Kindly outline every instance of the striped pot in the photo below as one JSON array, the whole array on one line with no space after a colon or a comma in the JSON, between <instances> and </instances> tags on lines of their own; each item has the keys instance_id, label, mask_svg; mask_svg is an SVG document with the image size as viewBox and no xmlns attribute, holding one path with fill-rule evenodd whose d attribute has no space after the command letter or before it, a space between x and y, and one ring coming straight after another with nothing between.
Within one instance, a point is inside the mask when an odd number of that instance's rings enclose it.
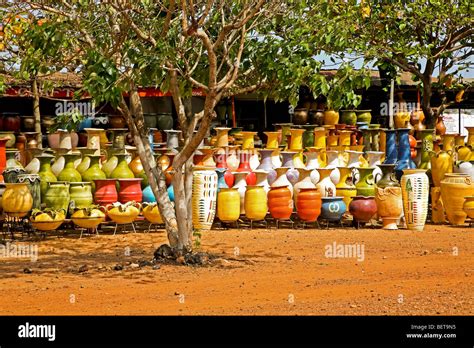
<instances>
[{"instance_id":1,"label":"striped pot","mask_svg":"<svg viewBox=\"0 0 474 348\"><path fill-rule=\"evenodd\" d=\"M427 216L428 208L429 186L429 180L425 169L404 169L401 181L404 216L408 229L412 230L423 231Z\"/></svg>"},{"instance_id":2,"label":"striped pot","mask_svg":"<svg viewBox=\"0 0 474 348\"><path fill-rule=\"evenodd\" d=\"M207 170L198 170L193 172L192 212L193 224L194 228L200 230L210 230L216 213L217 185L218 177L215 171Z\"/></svg>"}]
</instances>

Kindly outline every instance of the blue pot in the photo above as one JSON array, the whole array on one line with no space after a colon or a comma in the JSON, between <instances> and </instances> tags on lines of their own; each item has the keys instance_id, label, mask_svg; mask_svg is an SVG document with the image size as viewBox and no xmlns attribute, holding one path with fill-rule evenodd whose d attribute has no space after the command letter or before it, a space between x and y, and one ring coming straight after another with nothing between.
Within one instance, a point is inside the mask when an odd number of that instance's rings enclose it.
<instances>
[{"instance_id":1,"label":"blue pot","mask_svg":"<svg viewBox=\"0 0 474 348\"><path fill-rule=\"evenodd\" d=\"M396 136L396 130L392 129L384 129L384 131L386 135L386 154L384 164L393 164L397 163L398 155L397 151Z\"/></svg>"},{"instance_id":2,"label":"blue pot","mask_svg":"<svg viewBox=\"0 0 474 348\"><path fill-rule=\"evenodd\" d=\"M170 185L167 190L170 201L174 202L174 190L172 185Z\"/></svg>"},{"instance_id":3,"label":"blue pot","mask_svg":"<svg viewBox=\"0 0 474 348\"><path fill-rule=\"evenodd\" d=\"M330 221L340 221L343 215L347 208L343 200L343 197L322 197L321 218Z\"/></svg>"},{"instance_id":4,"label":"blue pot","mask_svg":"<svg viewBox=\"0 0 474 348\"><path fill-rule=\"evenodd\" d=\"M217 192L219 192L221 188L229 188L225 180L225 178L224 176L227 170L227 168L216 168L215 170L218 176L217 188Z\"/></svg>"},{"instance_id":5,"label":"blue pot","mask_svg":"<svg viewBox=\"0 0 474 348\"><path fill-rule=\"evenodd\" d=\"M84 131L85 128L92 128L92 118L90 117L86 117L79 125L79 131Z\"/></svg>"},{"instance_id":6,"label":"blue pot","mask_svg":"<svg viewBox=\"0 0 474 348\"><path fill-rule=\"evenodd\" d=\"M398 137L398 160L396 164L395 171L397 179L400 181L404 169L417 169L416 165L411 158L411 152L409 140L409 134L410 128L401 128L397 129Z\"/></svg>"},{"instance_id":7,"label":"blue pot","mask_svg":"<svg viewBox=\"0 0 474 348\"><path fill-rule=\"evenodd\" d=\"M143 196L142 201L144 202L151 203L156 202L156 199L154 195L150 185L149 185L145 187L142 192Z\"/></svg>"}]
</instances>

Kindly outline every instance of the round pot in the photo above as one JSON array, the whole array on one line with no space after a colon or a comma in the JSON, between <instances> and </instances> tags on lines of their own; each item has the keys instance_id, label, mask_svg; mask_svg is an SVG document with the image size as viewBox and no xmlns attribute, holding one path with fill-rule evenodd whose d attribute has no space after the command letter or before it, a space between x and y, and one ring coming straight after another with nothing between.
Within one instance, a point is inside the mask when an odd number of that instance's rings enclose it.
<instances>
[{"instance_id":1,"label":"round pot","mask_svg":"<svg viewBox=\"0 0 474 348\"><path fill-rule=\"evenodd\" d=\"M349 211L353 216L354 220L358 223L362 222L363 223L369 222L377 213L377 205L374 197L359 196L355 196L349 206Z\"/></svg>"},{"instance_id":2,"label":"round pot","mask_svg":"<svg viewBox=\"0 0 474 348\"><path fill-rule=\"evenodd\" d=\"M27 215L33 206L33 198L28 187L26 183L5 183L6 188L3 194L2 199L2 203L3 211L10 216L15 217L23 217Z\"/></svg>"},{"instance_id":3,"label":"round pot","mask_svg":"<svg viewBox=\"0 0 474 348\"><path fill-rule=\"evenodd\" d=\"M294 110L293 119L293 123L296 125L303 125L307 123L308 121L308 110L304 108L299 108Z\"/></svg>"},{"instance_id":4,"label":"round pot","mask_svg":"<svg viewBox=\"0 0 474 348\"><path fill-rule=\"evenodd\" d=\"M320 192L315 188L301 188L298 194L298 199L296 203L296 208L298 217L302 220L306 222L312 222L316 221L321 213L321 209L322 201Z\"/></svg>"},{"instance_id":5,"label":"round pot","mask_svg":"<svg viewBox=\"0 0 474 348\"><path fill-rule=\"evenodd\" d=\"M18 113L7 112L3 112L5 113L2 113L2 130L7 131L18 132L20 131L21 121L20 117Z\"/></svg>"},{"instance_id":6,"label":"round pot","mask_svg":"<svg viewBox=\"0 0 474 348\"><path fill-rule=\"evenodd\" d=\"M321 218L330 222L335 221L340 221L347 208L344 202L342 197L322 197Z\"/></svg>"},{"instance_id":7,"label":"round pot","mask_svg":"<svg viewBox=\"0 0 474 348\"><path fill-rule=\"evenodd\" d=\"M143 115L145 123L145 126L148 128L157 128L157 114L155 113L144 113Z\"/></svg>"},{"instance_id":8,"label":"round pot","mask_svg":"<svg viewBox=\"0 0 474 348\"><path fill-rule=\"evenodd\" d=\"M158 129L163 131L166 130L171 130L173 127L173 118L171 113L158 113L157 116L157 126L152 128L158 128Z\"/></svg>"},{"instance_id":9,"label":"round pot","mask_svg":"<svg viewBox=\"0 0 474 348\"><path fill-rule=\"evenodd\" d=\"M324 112L324 125L334 125L338 124L339 120L339 114L337 111L331 110L327 110L325 111Z\"/></svg>"},{"instance_id":10,"label":"round pot","mask_svg":"<svg viewBox=\"0 0 474 348\"><path fill-rule=\"evenodd\" d=\"M144 202L143 206L142 213L146 220L150 222L152 224L163 224L163 220L156 202L149 204Z\"/></svg>"},{"instance_id":11,"label":"round pot","mask_svg":"<svg viewBox=\"0 0 474 348\"><path fill-rule=\"evenodd\" d=\"M351 125L356 125L357 119L357 115L355 111L353 110L341 110L341 117L340 121L342 124Z\"/></svg>"},{"instance_id":12,"label":"round pot","mask_svg":"<svg viewBox=\"0 0 474 348\"><path fill-rule=\"evenodd\" d=\"M268 194L268 205L269 211L271 215L274 219L283 220L287 220L290 218L293 211L293 204L292 193L288 187L289 186L272 186Z\"/></svg>"},{"instance_id":13,"label":"round pot","mask_svg":"<svg viewBox=\"0 0 474 348\"><path fill-rule=\"evenodd\" d=\"M127 127L127 123L125 119L120 115L109 115L109 124L110 128L125 128Z\"/></svg>"},{"instance_id":14,"label":"round pot","mask_svg":"<svg viewBox=\"0 0 474 348\"><path fill-rule=\"evenodd\" d=\"M449 222L454 225L460 225L464 224L466 218L466 214L463 209L464 197L474 195L474 182L469 174L463 174L447 173L441 183L441 195Z\"/></svg>"},{"instance_id":15,"label":"round pot","mask_svg":"<svg viewBox=\"0 0 474 348\"><path fill-rule=\"evenodd\" d=\"M94 181L96 190L94 196L94 202L101 206L105 206L114 203L118 201L118 195L116 187L116 179L95 179Z\"/></svg>"},{"instance_id":16,"label":"round pot","mask_svg":"<svg viewBox=\"0 0 474 348\"><path fill-rule=\"evenodd\" d=\"M74 207L79 209L84 208L89 208L93 203L92 187L90 182L70 182L70 201L74 201Z\"/></svg>"},{"instance_id":17,"label":"round pot","mask_svg":"<svg viewBox=\"0 0 474 348\"><path fill-rule=\"evenodd\" d=\"M33 116L21 116L21 125L24 132L34 132L35 130L35 117Z\"/></svg>"},{"instance_id":18,"label":"round pot","mask_svg":"<svg viewBox=\"0 0 474 348\"><path fill-rule=\"evenodd\" d=\"M357 120L356 122L365 122L368 124L370 124L372 119L371 110L356 110Z\"/></svg>"},{"instance_id":19,"label":"round pot","mask_svg":"<svg viewBox=\"0 0 474 348\"><path fill-rule=\"evenodd\" d=\"M466 196L463 205L463 210L467 215L470 219L474 219L474 196Z\"/></svg>"}]
</instances>

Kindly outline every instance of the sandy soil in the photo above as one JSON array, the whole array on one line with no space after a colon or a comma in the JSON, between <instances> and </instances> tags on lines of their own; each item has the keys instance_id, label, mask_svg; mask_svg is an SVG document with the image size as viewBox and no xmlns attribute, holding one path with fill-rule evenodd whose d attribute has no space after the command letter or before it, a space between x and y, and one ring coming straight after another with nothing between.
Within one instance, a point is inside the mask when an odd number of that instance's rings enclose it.
<instances>
[{"instance_id":1,"label":"sandy soil","mask_svg":"<svg viewBox=\"0 0 474 348\"><path fill-rule=\"evenodd\" d=\"M38 245L39 255L37 262L16 258L0 258L0 314L5 315L103 315L161 315L195 315L199 314L232 315L403 315L407 314L440 315L474 315L474 229L443 226L427 226L422 233L404 230L386 231L378 229L281 230L269 229L214 230L203 235L201 249L219 256L211 266L162 265L158 267L135 265L141 260L151 260L154 250L166 240L164 232L90 236L80 239L74 234L61 237L49 236L46 240L23 242ZM357 257L329 258L325 256L327 245L340 244L359 244L364 246L364 260L360 262ZM123 270L114 270L116 265L123 265ZM31 269L31 273L24 273L25 268Z\"/></svg>"}]
</instances>

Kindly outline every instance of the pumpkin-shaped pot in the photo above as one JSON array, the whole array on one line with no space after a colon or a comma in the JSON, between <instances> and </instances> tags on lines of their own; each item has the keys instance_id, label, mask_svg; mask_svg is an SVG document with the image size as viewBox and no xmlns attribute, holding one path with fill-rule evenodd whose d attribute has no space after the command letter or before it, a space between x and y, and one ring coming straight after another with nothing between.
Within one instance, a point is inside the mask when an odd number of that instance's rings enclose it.
<instances>
[{"instance_id":1,"label":"pumpkin-shaped pot","mask_svg":"<svg viewBox=\"0 0 474 348\"><path fill-rule=\"evenodd\" d=\"M275 186L270 188L270 190L268 193L268 204L270 213L273 218L281 220L286 220L290 218L293 211L293 201L291 192L287 186Z\"/></svg>"},{"instance_id":2,"label":"pumpkin-shaped pot","mask_svg":"<svg viewBox=\"0 0 474 348\"><path fill-rule=\"evenodd\" d=\"M70 216L74 224L82 228L94 229L101 223L105 221L105 208L97 206L92 206L88 208L83 208L75 209L74 213Z\"/></svg>"},{"instance_id":3,"label":"pumpkin-shaped pot","mask_svg":"<svg viewBox=\"0 0 474 348\"><path fill-rule=\"evenodd\" d=\"M107 205L106 208L107 216L113 221L118 224L129 224L133 222L137 218L140 213L141 207L140 203L131 201L125 204L122 204L118 202L111 204Z\"/></svg>"},{"instance_id":4,"label":"pumpkin-shaped pot","mask_svg":"<svg viewBox=\"0 0 474 348\"><path fill-rule=\"evenodd\" d=\"M66 215L64 210L56 210L47 208L43 211L38 210L34 210L30 218L31 223L34 228L40 231L51 231L55 230L61 226L65 219Z\"/></svg>"},{"instance_id":5,"label":"pumpkin-shaped pot","mask_svg":"<svg viewBox=\"0 0 474 348\"><path fill-rule=\"evenodd\" d=\"M163 224L163 220L156 202L152 203L143 203L143 208L142 213L146 220L153 224Z\"/></svg>"},{"instance_id":6,"label":"pumpkin-shaped pot","mask_svg":"<svg viewBox=\"0 0 474 348\"><path fill-rule=\"evenodd\" d=\"M321 194L318 189L314 188L302 188L298 195L298 201L296 202L297 214L300 219L306 222L312 222L316 221L321 213L321 207L322 203Z\"/></svg>"},{"instance_id":7,"label":"pumpkin-shaped pot","mask_svg":"<svg viewBox=\"0 0 474 348\"><path fill-rule=\"evenodd\" d=\"M352 200L349 206L349 211L353 216L354 220L359 223L361 222L364 223L368 222L376 215L377 211L377 205L373 196L355 196Z\"/></svg>"},{"instance_id":8,"label":"pumpkin-shaped pot","mask_svg":"<svg viewBox=\"0 0 474 348\"><path fill-rule=\"evenodd\" d=\"M2 203L4 212L10 216L17 217L23 217L27 215L32 208L33 204L33 198L30 192L26 183L5 183L6 187L2 197Z\"/></svg>"}]
</instances>

